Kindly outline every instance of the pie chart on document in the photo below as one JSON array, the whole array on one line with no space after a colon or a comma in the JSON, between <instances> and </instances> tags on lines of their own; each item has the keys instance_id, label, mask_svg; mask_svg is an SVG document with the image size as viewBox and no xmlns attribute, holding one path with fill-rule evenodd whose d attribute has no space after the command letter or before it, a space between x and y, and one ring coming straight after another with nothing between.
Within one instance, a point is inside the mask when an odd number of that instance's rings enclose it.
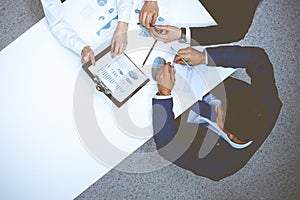
<instances>
[{"instance_id":1,"label":"pie chart on document","mask_svg":"<svg viewBox=\"0 0 300 200\"><path fill-rule=\"evenodd\" d=\"M166 64L166 60L163 58L158 56L158 57L155 58L153 62L151 72L152 72L152 76L153 80L157 81L156 80L156 76L158 72L158 70Z\"/></svg>"},{"instance_id":2,"label":"pie chart on document","mask_svg":"<svg viewBox=\"0 0 300 200\"><path fill-rule=\"evenodd\" d=\"M101 6L105 6L107 4L107 0L97 0L98 5Z\"/></svg>"}]
</instances>

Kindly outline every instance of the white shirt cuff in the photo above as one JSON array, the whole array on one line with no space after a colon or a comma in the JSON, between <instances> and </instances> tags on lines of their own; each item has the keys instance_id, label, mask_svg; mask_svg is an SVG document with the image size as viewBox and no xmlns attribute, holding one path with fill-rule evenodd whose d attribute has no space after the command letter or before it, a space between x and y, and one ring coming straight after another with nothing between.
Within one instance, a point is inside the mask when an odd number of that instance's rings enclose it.
<instances>
[{"instance_id":1,"label":"white shirt cuff","mask_svg":"<svg viewBox=\"0 0 300 200\"><path fill-rule=\"evenodd\" d=\"M152 98L157 99L167 99L172 98L172 95L165 95L167 96L161 95L156 95Z\"/></svg>"},{"instance_id":2,"label":"white shirt cuff","mask_svg":"<svg viewBox=\"0 0 300 200\"><path fill-rule=\"evenodd\" d=\"M203 50L205 54L205 65L208 65L208 57L206 49L203 49Z\"/></svg>"},{"instance_id":3,"label":"white shirt cuff","mask_svg":"<svg viewBox=\"0 0 300 200\"><path fill-rule=\"evenodd\" d=\"M186 27L186 43L190 44L191 42L191 34L190 27Z\"/></svg>"},{"instance_id":4,"label":"white shirt cuff","mask_svg":"<svg viewBox=\"0 0 300 200\"><path fill-rule=\"evenodd\" d=\"M73 50L79 55L81 55L82 49L86 46L90 46L84 42L85 41L79 40L77 41L76 42L74 46L74 49Z\"/></svg>"}]
</instances>

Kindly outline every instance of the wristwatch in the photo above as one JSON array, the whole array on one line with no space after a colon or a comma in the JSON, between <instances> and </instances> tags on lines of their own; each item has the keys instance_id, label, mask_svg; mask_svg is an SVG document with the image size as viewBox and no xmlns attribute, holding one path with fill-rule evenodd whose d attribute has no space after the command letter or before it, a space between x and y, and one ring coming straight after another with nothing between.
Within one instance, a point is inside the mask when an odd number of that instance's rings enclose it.
<instances>
[{"instance_id":1,"label":"wristwatch","mask_svg":"<svg viewBox=\"0 0 300 200\"><path fill-rule=\"evenodd\" d=\"M181 35L179 39L177 40L181 43L186 43L187 42L186 35L186 28L181 28Z\"/></svg>"}]
</instances>

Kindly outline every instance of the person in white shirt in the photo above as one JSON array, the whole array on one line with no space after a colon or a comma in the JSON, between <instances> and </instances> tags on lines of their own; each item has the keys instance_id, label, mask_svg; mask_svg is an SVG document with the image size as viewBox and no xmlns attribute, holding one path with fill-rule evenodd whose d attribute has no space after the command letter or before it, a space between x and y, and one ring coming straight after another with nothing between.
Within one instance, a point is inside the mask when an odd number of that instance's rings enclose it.
<instances>
[{"instance_id":1,"label":"person in white shirt","mask_svg":"<svg viewBox=\"0 0 300 200\"><path fill-rule=\"evenodd\" d=\"M65 19L64 12L64 8L60 0L41 0L44 12L49 25L50 30L64 47L70 49L79 55L81 55L81 61L83 65L90 60L94 66L95 62L94 52L91 48L89 44L82 39ZM133 5L133 0L117 0L118 24L112 38L111 47L112 57L121 54L126 47L127 43L127 37L128 23L130 19L130 15Z\"/></svg>"}]
</instances>

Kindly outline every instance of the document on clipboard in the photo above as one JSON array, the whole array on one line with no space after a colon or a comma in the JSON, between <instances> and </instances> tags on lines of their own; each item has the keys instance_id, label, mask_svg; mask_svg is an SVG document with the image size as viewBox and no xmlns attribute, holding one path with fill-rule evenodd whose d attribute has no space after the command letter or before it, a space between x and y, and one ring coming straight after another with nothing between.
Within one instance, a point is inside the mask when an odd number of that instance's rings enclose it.
<instances>
[{"instance_id":1,"label":"document on clipboard","mask_svg":"<svg viewBox=\"0 0 300 200\"><path fill-rule=\"evenodd\" d=\"M96 62L95 66L92 65L90 61L82 66L84 70L94 82L98 91L102 92L118 107L120 107L145 85L150 81L148 78L131 59L128 55L124 52L120 55L114 58L111 57L110 52L111 46L108 47L95 56Z\"/></svg>"}]
</instances>

